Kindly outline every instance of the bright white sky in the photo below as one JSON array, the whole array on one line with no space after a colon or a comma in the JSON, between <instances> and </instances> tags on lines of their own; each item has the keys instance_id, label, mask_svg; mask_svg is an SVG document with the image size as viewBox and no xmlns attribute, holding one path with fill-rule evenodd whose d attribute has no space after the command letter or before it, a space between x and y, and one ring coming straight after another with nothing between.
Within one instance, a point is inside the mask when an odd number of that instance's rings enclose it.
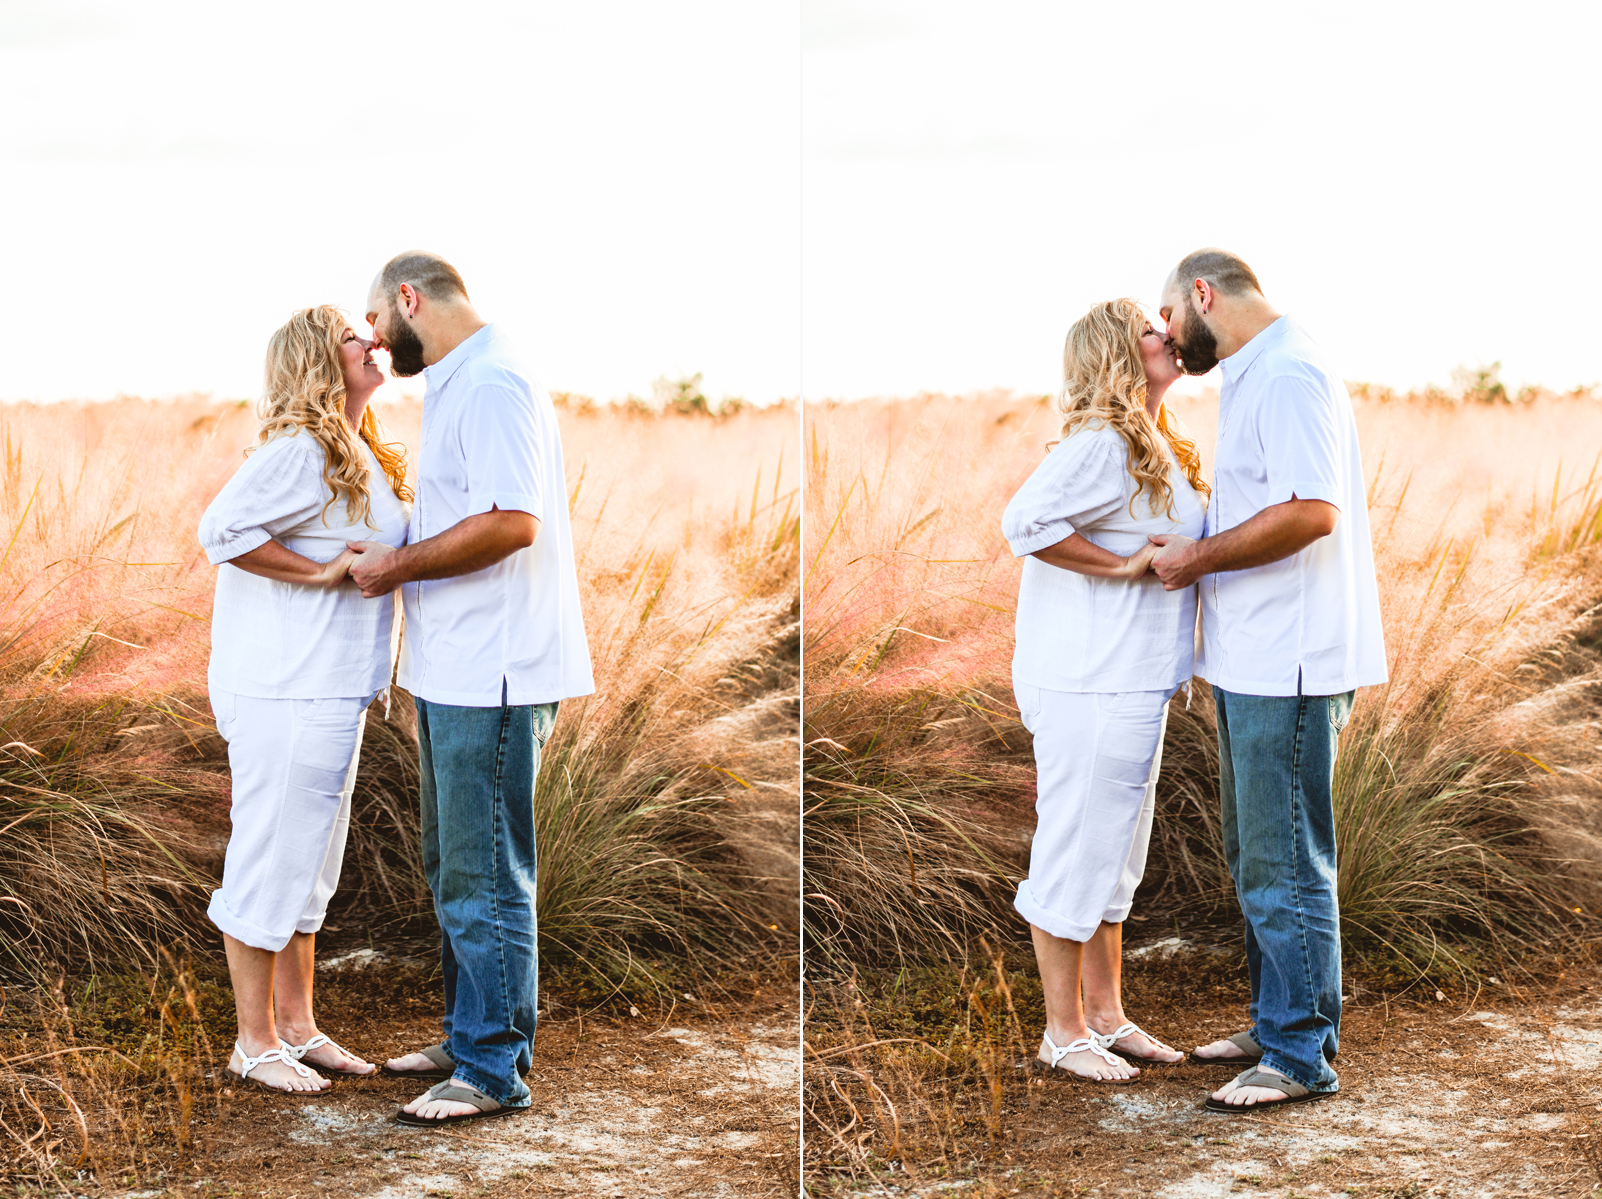
<instances>
[{"instance_id":1,"label":"bright white sky","mask_svg":"<svg viewBox=\"0 0 1602 1199\"><path fill-rule=\"evenodd\" d=\"M371 276L396 251L429 248L457 264L479 309L525 344L530 365L549 387L609 398L649 393L653 378L703 371L707 393L765 401L799 392L799 13L797 0L539 0L535 2L284 0L243 4L203 0L0 0L0 235L6 247L0 284L0 398L108 397L115 394L255 396L267 337L297 307L336 301L359 316Z\"/></svg>"},{"instance_id":2,"label":"bright white sky","mask_svg":"<svg viewBox=\"0 0 1602 1199\"><path fill-rule=\"evenodd\" d=\"M1503 379L1564 387L1601 381L1595 299L1602 276L1595 53L1602 40L1602 4L1541 2L1164 3L1126 4L1033 0L804 0L803 387L809 398L1011 387L1045 393L1056 386L1065 329L1094 302L1122 295L1153 301L1167 272L1186 251L1217 244L1244 256L1281 310L1297 314L1350 378L1404 386L1447 381L1453 366L1503 361Z\"/></svg>"},{"instance_id":3,"label":"bright white sky","mask_svg":"<svg viewBox=\"0 0 1602 1199\"><path fill-rule=\"evenodd\" d=\"M1147 300L1183 251L1213 243L1243 254L1282 309L1298 314L1351 377L1409 387L1500 358L1507 380L1563 387L1600 381L1590 300L1601 273L1592 57L1602 35L1602 5L1538 3L1076 3L1059 0L636 0L469 2L0 0L0 225L7 249L0 298L0 399L256 392L265 340L292 308L330 300L358 309L376 267L401 248L432 248L458 263L481 310L523 341L547 385L606 398L648 393L653 378L705 371L707 393L767 400L804 388L811 397L1055 386L1063 331L1093 301L1128 293Z\"/></svg>"}]
</instances>

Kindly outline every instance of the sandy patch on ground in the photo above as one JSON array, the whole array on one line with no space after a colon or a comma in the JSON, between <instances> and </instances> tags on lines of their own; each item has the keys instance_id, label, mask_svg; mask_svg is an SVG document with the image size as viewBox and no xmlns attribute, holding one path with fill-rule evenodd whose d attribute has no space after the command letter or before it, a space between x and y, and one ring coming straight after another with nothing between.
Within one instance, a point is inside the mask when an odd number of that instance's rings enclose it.
<instances>
[{"instance_id":1,"label":"sandy patch on ground","mask_svg":"<svg viewBox=\"0 0 1602 1199\"><path fill-rule=\"evenodd\" d=\"M1148 1069L1136 1085L1117 1089L1068 1079L1019 1082L1009 1089L1002 1133L990 1160L894 1167L874 1181L830 1180L822 1191L886 1196L1133 1195L1194 1199L1231 1195L1415 1197L1592 1196L1602 1188L1602 976L1579 986L1568 980L1562 1001L1523 1000L1499 986L1455 1007L1428 994L1402 1002L1365 995L1347 1005L1339 1060L1342 1094L1329 1100L1240 1117L1206 1112L1200 1105L1208 1092L1229 1080L1232 1069L1188 1063ZM1147 1026L1184 1049L1245 1026L1244 1006L1207 1003L1190 1012L1173 1011Z\"/></svg>"}]
</instances>

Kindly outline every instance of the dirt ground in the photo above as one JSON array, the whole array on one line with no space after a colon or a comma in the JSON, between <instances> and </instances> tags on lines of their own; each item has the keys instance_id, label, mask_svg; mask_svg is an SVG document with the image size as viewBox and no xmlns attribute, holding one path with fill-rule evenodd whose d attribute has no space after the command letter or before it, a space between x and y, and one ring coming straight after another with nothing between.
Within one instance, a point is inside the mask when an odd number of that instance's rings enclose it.
<instances>
[{"instance_id":1,"label":"dirt ground","mask_svg":"<svg viewBox=\"0 0 1602 1199\"><path fill-rule=\"evenodd\" d=\"M970 1110L951 1125L968 1130L964 1154L918 1155L919 1129L909 1129L909 1153L869 1170L808 1169L813 1192L881 1196L1158 1196L1167 1199L1205 1199L1227 1195L1414 1197L1587 1196L1602 1192L1602 970L1588 965L1512 986L1500 981L1464 995L1417 988L1400 997L1359 987L1346 1006L1339 1059L1340 1096L1259 1115L1230 1116L1203 1111L1201 1103L1234 1069L1189 1063L1148 1069L1136 1084L1117 1088L1069 1079L1030 1079L1011 1058L993 1140L980 1139ZM1132 1016L1177 1047L1187 1049L1245 1026L1244 978L1183 951L1167 959L1133 963L1125 994ZM808 1124L808 1142L821 1134Z\"/></svg>"},{"instance_id":2,"label":"dirt ground","mask_svg":"<svg viewBox=\"0 0 1602 1199\"><path fill-rule=\"evenodd\" d=\"M169 1184L95 1192L132 1196L331 1196L394 1199L482 1196L780 1196L796 1192L797 1017L793 988L780 983L736 1004L680 998L665 1018L595 1019L566 1008L541 1020L531 1074L532 1107L521 1115L444 1130L412 1130L393 1123L395 1110L427 1085L387 1078L341 1079L325 1097L283 1096L235 1082L221 1090L216 1114L198 1120L196 1166ZM381 965L362 967L359 959L343 967L319 1018L327 1031L372 1060L439 1039L431 996L413 985L391 1021L366 1017L358 1032L345 1022L362 1009L363 973L371 973L374 992L393 995Z\"/></svg>"}]
</instances>

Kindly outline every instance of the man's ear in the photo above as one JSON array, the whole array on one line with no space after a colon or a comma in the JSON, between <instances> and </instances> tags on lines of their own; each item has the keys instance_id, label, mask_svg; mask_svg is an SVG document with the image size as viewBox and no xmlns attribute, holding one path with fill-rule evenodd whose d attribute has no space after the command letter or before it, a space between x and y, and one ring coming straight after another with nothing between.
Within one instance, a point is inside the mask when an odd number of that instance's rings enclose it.
<instances>
[{"instance_id":1,"label":"man's ear","mask_svg":"<svg viewBox=\"0 0 1602 1199\"><path fill-rule=\"evenodd\" d=\"M1198 277L1193 283L1197 309L1201 314L1206 315L1217 297L1215 291L1207 280Z\"/></svg>"},{"instance_id":2,"label":"man's ear","mask_svg":"<svg viewBox=\"0 0 1602 1199\"><path fill-rule=\"evenodd\" d=\"M414 287L407 283L401 283L398 289L399 308L408 318L415 317L419 306L420 298Z\"/></svg>"}]
</instances>

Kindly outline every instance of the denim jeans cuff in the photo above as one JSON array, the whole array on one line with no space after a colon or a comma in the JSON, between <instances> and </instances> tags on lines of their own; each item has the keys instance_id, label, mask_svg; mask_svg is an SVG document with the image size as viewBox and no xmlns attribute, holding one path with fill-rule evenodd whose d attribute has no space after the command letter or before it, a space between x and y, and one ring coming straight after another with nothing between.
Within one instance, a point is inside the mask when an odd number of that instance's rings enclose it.
<instances>
[{"instance_id":1,"label":"denim jeans cuff","mask_svg":"<svg viewBox=\"0 0 1602 1199\"><path fill-rule=\"evenodd\" d=\"M1333 1092L1339 1089L1338 1078L1332 1076L1328 1084L1320 1085L1298 1071L1275 1059L1271 1053L1265 1052L1259 1065L1277 1072L1296 1082L1310 1091Z\"/></svg>"},{"instance_id":2,"label":"denim jeans cuff","mask_svg":"<svg viewBox=\"0 0 1602 1199\"><path fill-rule=\"evenodd\" d=\"M504 1081L487 1076L458 1061L452 1076L472 1085L505 1107L523 1107L531 1105L531 1096L525 1087L521 1088L523 1094L520 1102L509 1098L514 1092L508 1090Z\"/></svg>"}]
</instances>

